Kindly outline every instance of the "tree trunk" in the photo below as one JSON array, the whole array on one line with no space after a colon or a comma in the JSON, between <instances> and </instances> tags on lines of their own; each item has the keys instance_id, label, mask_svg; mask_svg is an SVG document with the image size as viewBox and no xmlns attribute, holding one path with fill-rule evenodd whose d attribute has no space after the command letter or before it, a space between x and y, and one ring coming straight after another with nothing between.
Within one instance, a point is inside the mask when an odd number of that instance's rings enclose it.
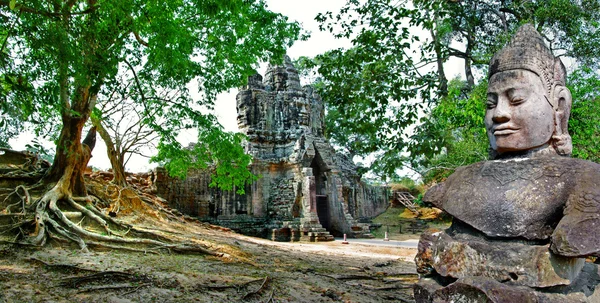
<instances>
[{"instance_id":1,"label":"tree trunk","mask_svg":"<svg viewBox=\"0 0 600 303\"><path fill-rule=\"evenodd\" d=\"M464 59L465 61L465 74L467 82L467 87L469 91L474 87L475 83L473 74L472 69L472 57L471 59L473 45L473 41L471 37L467 37L467 43L465 53L466 55Z\"/></svg>"},{"instance_id":2,"label":"tree trunk","mask_svg":"<svg viewBox=\"0 0 600 303\"><path fill-rule=\"evenodd\" d=\"M81 144L81 134L86 120L79 118L71 118L66 121L63 118L63 128L57 144L56 153L53 164L48 174L45 179L45 183L50 183L61 182L64 190L68 193L78 196L83 196L87 195L83 178L83 173L91 154L91 150Z\"/></svg>"},{"instance_id":3,"label":"tree trunk","mask_svg":"<svg viewBox=\"0 0 600 303\"><path fill-rule=\"evenodd\" d=\"M430 32L432 36L434 45L434 49L436 57L439 85L439 97L443 97L447 96L448 92L448 82L445 73L443 65L445 59L442 53L441 44L437 35L436 34L435 29L431 29Z\"/></svg>"},{"instance_id":4,"label":"tree trunk","mask_svg":"<svg viewBox=\"0 0 600 303\"><path fill-rule=\"evenodd\" d=\"M91 156L91 150L94 146L88 146L81 143L83 128L91 113L91 108L95 102L96 96L89 96L89 88L79 88L77 91L77 100L73 103L73 107L69 109L63 109L62 118L63 126L57 144L56 153L53 164L44 178L44 182L48 184L55 183L58 190L64 195L87 196L83 174ZM92 133L95 137L95 128Z\"/></svg>"},{"instance_id":5,"label":"tree trunk","mask_svg":"<svg viewBox=\"0 0 600 303\"><path fill-rule=\"evenodd\" d=\"M124 188L127 184L125 170L123 161L123 157L120 156L119 151L117 151L114 143L111 137L107 131L103 126L100 120L96 118L92 118L93 125L97 128L98 132L105 143L107 150L107 154L110 161L113 173L113 178L112 182L117 185Z\"/></svg>"}]
</instances>

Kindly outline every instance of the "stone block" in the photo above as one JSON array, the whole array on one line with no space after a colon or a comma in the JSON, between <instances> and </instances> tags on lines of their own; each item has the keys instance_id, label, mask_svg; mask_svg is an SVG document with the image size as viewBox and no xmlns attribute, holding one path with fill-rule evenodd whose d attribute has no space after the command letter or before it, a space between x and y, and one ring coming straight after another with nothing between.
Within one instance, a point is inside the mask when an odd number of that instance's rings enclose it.
<instances>
[{"instance_id":1,"label":"stone block","mask_svg":"<svg viewBox=\"0 0 600 303\"><path fill-rule=\"evenodd\" d=\"M513 241L488 240L472 236L461 235L457 240L445 232L429 230L423 233L418 249L416 260L418 272L425 274L435 272L443 277L452 278L463 278L471 276L492 278L497 281L508 281L512 284L538 288L567 285L576 280L586 260L558 256L551 252L548 245L529 245Z\"/></svg>"}]
</instances>

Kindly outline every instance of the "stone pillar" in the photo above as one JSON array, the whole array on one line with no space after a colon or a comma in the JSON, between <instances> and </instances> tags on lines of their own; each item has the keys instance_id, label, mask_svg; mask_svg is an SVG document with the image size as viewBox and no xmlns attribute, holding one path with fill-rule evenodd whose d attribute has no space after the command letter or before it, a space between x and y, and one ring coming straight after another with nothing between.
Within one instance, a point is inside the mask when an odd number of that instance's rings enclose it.
<instances>
[{"instance_id":1,"label":"stone pillar","mask_svg":"<svg viewBox=\"0 0 600 303\"><path fill-rule=\"evenodd\" d=\"M267 200L264 195L263 188L266 181L267 175L253 182L250 186L250 193L245 193L250 196L250 200L251 206L249 207L251 210L251 215L256 218L261 218L266 216L266 206ZM265 171L265 167L262 165L254 163L252 166L252 172L256 175L260 175Z\"/></svg>"},{"instance_id":2,"label":"stone pillar","mask_svg":"<svg viewBox=\"0 0 600 303\"><path fill-rule=\"evenodd\" d=\"M255 217L264 217L265 215L265 201L263 195L263 191L262 186L263 180L258 180L252 183L251 188L252 186L252 195L251 199L252 207L252 215Z\"/></svg>"},{"instance_id":3,"label":"stone pillar","mask_svg":"<svg viewBox=\"0 0 600 303\"><path fill-rule=\"evenodd\" d=\"M290 233L290 241L293 242L298 242L300 239L301 234L299 230L294 228L291 228Z\"/></svg>"},{"instance_id":4,"label":"stone pillar","mask_svg":"<svg viewBox=\"0 0 600 303\"><path fill-rule=\"evenodd\" d=\"M312 168L303 168L302 173L304 176L303 188L302 192L303 196L303 212L305 221L317 223L319 222L317 213L316 196L316 187L315 178L313 175Z\"/></svg>"},{"instance_id":5,"label":"stone pillar","mask_svg":"<svg viewBox=\"0 0 600 303\"><path fill-rule=\"evenodd\" d=\"M310 212L316 213L316 187L315 178L313 175L312 168L303 168L302 172L304 176L303 189L303 197L304 203L305 213Z\"/></svg>"}]
</instances>

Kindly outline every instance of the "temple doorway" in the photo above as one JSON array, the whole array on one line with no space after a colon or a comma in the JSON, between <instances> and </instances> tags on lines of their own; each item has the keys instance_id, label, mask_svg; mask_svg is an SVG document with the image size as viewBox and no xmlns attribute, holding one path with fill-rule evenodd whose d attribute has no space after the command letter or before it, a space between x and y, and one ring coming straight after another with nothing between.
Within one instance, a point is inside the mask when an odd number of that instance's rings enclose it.
<instances>
[{"instance_id":1,"label":"temple doorway","mask_svg":"<svg viewBox=\"0 0 600 303\"><path fill-rule=\"evenodd\" d=\"M331 232L331 221L330 219L331 215L329 207L329 203L327 193L327 179L324 172L324 164L322 159L318 151L316 151L315 156L312 161L310 167L312 168L315 179L316 208L318 217L322 227Z\"/></svg>"},{"instance_id":2,"label":"temple doorway","mask_svg":"<svg viewBox=\"0 0 600 303\"><path fill-rule=\"evenodd\" d=\"M323 167L324 165L319 153L317 151L311 163L310 167L312 168L313 174L315 178L315 187L316 195L322 195L327 196L327 185L326 183L327 179L325 175Z\"/></svg>"},{"instance_id":3,"label":"temple doorway","mask_svg":"<svg viewBox=\"0 0 600 303\"><path fill-rule=\"evenodd\" d=\"M316 196L317 200L316 202L317 204L317 214L322 227L331 232L330 217L329 208L327 196L325 195L318 195Z\"/></svg>"}]
</instances>

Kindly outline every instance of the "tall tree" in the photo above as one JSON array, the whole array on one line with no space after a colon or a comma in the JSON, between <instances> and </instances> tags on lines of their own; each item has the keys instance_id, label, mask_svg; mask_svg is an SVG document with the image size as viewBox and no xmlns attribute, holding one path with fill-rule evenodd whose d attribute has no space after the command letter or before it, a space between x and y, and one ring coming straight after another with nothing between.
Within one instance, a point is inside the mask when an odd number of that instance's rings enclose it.
<instances>
[{"instance_id":1,"label":"tall tree","mask_svg":"<svg viewBox=\"0 0 600 303\"><path fill-rule=\"evenodd\" d=\"M487 159L489 146L484 121L485 106L487 99L487 81L483 81L472 88L467 80L454 79L449 82L447 95L443 97L415 129L407 149L411 155L419 155L405 160L419 172L424 182L443 179L453 172L454 168Z\"/></svg>"},{"instance_id":2,"label":"tall tree","mask_svg":"<svg viewBox=\"0 0 600 303\"><path fill-rule=\"evenodd\" d=\"M18 135L23 127L23 122L31 115L32 109L32 99L29 93L31 92L32 86L24 76L13 71L14 63L11 59L7 47L8 38L11 31L15 25L14 19L10 26L0 28L0 129L0 148L5 148L10 147L8 141ZM10 102L15 99L22 100L18 103ZM0 18L5 18L5 16L0 15Z\"/></svg>"},{"instance_id":3,"label":"tall tree","mask_svg":"<svg viewBox=\"0 0 600 303\"><path fill-rule=\"evenodd\" d=\"M318 56L306 65L316 68L322 82L320 92L335 120L330 124L342 126L328 129L333 138L344 138L335 142L346 149L363 156L376 153L380 159L375 168L392 172L407 159L408 154L400 155L412 141L406 131L448 95L448 79L444 64L452 57L463 59L467 83L464 89L470 91L478 84L477 73L484 75L491 55L503 45L520 24L530 22L544 35L555 54L569 56L589 66L597 66L600 61L600 34L598 21L600 17L600 0L585 1L565 0L539 1L534 0L522 1L486 0L466 1L436 0L431 1L419 0L349 0L338 13L326 12L315 17L321 24L321 29L332 32L336 37L352 39L352 48L333 50ZM363 140L346 140L346 135L337 132L359 133Z\"/></svg>"},{"instance_id":4,"label":"tall tree","mask_svg":"<svg viewBox=\"0 0 600 303\"><path fill-rule=\"evenodd\" d=\"M569 132L572 138L573 148L573 157L589 160L600 164L600 114L600 93L597 88L600 87L600 75L598 70L594 70L586 66L576 70L568 76L568 81L567 85L572 93L573 98L573 102L569 124Z\"/></svg>"},{"instance_id":5,"label":"tall tree","mask_svg":"<svg viewBox=\"0 0 600 303\"><path fill-rule=\"evenodd\" d=\"M151 158L149 153L144 154L143 151L148 152L156 147L159 135L144 123L144 115L161 116L160 112L146 112L142 101L133 101L140 96L134 88L134 80L130 77L123 75L120 80L111 91L100 95L96 109L91 116L91 122L106 145L107 155L110 162L113 174L113 183L122 187L127 185L125 166L133 154ZM175 99L179 93L165 90L157 97L167 100Z\"/></svg>"},{"instance_id":6,"label":"tall tree","mask_svg":"<svg viewBox=\"0 0 600 303\"><path fill-rule=\"evenodd\" d=\"M190 117L194 127L213 129L214 116L201 114L194 106L211 105L217 93L238 85L251 73L259 60L282 57L287 46L299 36L299 25L288 22L285 16L268 11L262 0L218 0L138 1L98 0L34 1L0 0L0 20L3 28L10 28L4 47L13 64L3 73L16 74L34 84L32 112L60 118L55 160L42 181L49 187L41 199L35 202L35 234L27 239L37 245L42 244L50 232L74 241L85 249L83 238L111 241L116 239L86 231L69 220L58 207L58 202L62 201L105 226L107 221L96 211L91 211L76 201L89 201L82 173L90 156L94 140L93 131L89 133L86 140L82 143L82 133L102 90L113 83L121 64L126 64L136 75L141 87L156 86L188 92L186 85L196 78L203 98L192 100L188 94L178 102L165 104L164 100L144 99L148 108L147 115L157 108L168 121L160 126L154 116L145 116L145 121L162 135L161 146L178 147L173 130L178 128L182 117ZM22 100L10 99L17 104Z\"/></svg>"}]
</instances>

